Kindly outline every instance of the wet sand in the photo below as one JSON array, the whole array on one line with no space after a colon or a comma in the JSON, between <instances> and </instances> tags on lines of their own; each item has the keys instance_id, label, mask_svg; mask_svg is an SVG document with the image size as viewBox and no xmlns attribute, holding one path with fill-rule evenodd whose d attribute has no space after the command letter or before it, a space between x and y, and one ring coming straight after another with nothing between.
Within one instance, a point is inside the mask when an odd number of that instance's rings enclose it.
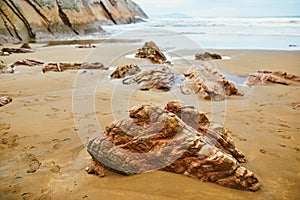
<instances>
[{"instance_id":1,"label":"wet sand","mask_svg":"<svg viewBox=\"0 0 300 200\"><path fill-rule=\"evenodd\" d=\"M103 178L87 174L84 169L91 160L78 134L78 128L74 122L74 118L72 97L77 71L67 71L60 73L51 72L43 74L40 67L17 66L15 75L0 75L1 84L0 95L8 95L13 97L13 102L0 108L0 174L1 178L0 191L0 199L162 199L300 199L300 139L299 130L300 108L293 107L300 103L300 85L295 83L289 86L278 85L249 87L244 85L237 86L246 95L242 97L229 97L226 101L225 124L239 149L245 153L247 161L244 165L258 176L262 186L261 190L257 192L240 191L219 186L212 183L204 183L195 179L171 173L158 171L132 176L124 176L110 172ZM98 44L96 49L78 49L73 46L51 46L45 47L41 44L32 45L36 53L31 54L16 54L6 57L0 57L5 63L12 63L18 60L27 58L50 62L102 62L106 65L113 66L125 64L141 64L141 61L123 57L133 48L141 46L140 44L116 44ZM222 72L234 76L244 76L259 69L281 70L300 76L300 52L287 51L209 50L232 58L228 60L214 61ZM95 113L102 128L114 120L115 116L127 115L127 105L124 109L123 102L127 102L129 106L146 102L150 102L162 105L170 99L175 99L174 93L148 92L136 91L126 100L130 88L123 86L117 80L109 81L108 76L112 70L104 72L95 93ZM199 109L204 111L211 115L210 102L199 99ZM88 131L96 128L91 124L79 127L81 132L86 132L86 137L92 137L96 134ZM179 60L174 68L179 70L184 70L183 63L194 64L198 62ZM26 173L36 163L36 159L41 164L35 173ZM119 101L112 100L112 91L119 91L118 97L125 97ZM92 80L97 79L97 73L88 70L87 75ZM93 113L85 116L83 120L92 119ZM195 52L186 51L185 56L193 56ZM124 89L117 90L116 86Z\"/></svg>"}]
</instances>

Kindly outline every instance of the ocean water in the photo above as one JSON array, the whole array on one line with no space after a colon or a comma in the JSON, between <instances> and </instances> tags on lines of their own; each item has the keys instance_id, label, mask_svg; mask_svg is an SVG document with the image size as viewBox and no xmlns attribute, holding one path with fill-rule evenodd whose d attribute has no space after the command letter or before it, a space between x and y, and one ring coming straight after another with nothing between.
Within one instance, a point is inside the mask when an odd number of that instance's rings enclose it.
<instances>
[{"instance_id":1,"label":"ocean water","mask_svg":"<svg viewBox=\"0 0 300 200\"><path fill-rule=\"evenodd\" d=\"M142 23L115 26L115 25L102 27L112 36L128 32L128 31L141 30L150 28L156 30L157 28L157 34L163 30L174 32L182 35L194 41L202 48L223 49L260 49L283 50L300 50L300 16L295 17L263 17L241 18L171 18L151 19L146 22Z\"/></svg>"}]
</instances>

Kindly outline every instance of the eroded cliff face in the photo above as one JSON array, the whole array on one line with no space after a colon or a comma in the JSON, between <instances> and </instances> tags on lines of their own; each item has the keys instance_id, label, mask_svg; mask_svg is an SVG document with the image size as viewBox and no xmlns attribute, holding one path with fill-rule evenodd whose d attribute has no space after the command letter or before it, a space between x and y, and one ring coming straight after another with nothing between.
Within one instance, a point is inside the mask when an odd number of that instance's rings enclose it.
<instances>
[{"instance_id":1,"label":"eroded cliff face","mask_svg":"<svg viewBox=\"0 0 300 200\"><path fill-rule=\"evenodd\" d=\"M100 31L102 30L101 25L114 23L115 24L133 23L141 21L142 18L148 18L141 8L135 3L130 0L0 0L0 42L4 42L12 38L21 41L29 41L51 37L56 37L61 34L77 35Z\"/></svg>"}]
</instances>

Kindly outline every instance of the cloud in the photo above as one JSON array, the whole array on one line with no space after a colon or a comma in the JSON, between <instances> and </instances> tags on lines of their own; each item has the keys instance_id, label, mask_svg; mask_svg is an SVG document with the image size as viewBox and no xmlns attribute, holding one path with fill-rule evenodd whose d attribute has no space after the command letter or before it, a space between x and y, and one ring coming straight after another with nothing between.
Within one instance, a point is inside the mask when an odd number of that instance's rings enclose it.
<instances>
[{"instance_id":1,"label":"cloud","mask_svg":"<svg viewBox=\"0 0 300 200\"><path fill-rule=\"evenodd\" d=\"M263 0L265 1L257 0L245 0L241 1L231 0L213 0L215 1L207 0L174 0L170 1L154 0L133 0L136 2L142 6L142 7L150 17L160 15L172 13L180 13L191 16L208 17L217 16L221 17L250 16L281 16L296 15L300 15L300 0Z\"/></svg>"}]
</instances>

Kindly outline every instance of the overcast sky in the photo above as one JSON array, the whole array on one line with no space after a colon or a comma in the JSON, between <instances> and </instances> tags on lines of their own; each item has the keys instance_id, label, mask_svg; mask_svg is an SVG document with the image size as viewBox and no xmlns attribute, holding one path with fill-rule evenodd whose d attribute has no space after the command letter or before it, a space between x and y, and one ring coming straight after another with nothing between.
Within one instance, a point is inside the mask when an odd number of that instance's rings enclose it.
<instances>
[{"instance_id":1,"label":"overcast sky","mask_svg":"<svg viewBox=\"0 0 300 200\"><path fill-rule=\"evenodd\" d=\"M132 0L140 5L147 14L151 17L173 13L179 13L194 17L223 17L246 16L291 16L300 15L300 0Z\"/></svg>"}]
</instances>

